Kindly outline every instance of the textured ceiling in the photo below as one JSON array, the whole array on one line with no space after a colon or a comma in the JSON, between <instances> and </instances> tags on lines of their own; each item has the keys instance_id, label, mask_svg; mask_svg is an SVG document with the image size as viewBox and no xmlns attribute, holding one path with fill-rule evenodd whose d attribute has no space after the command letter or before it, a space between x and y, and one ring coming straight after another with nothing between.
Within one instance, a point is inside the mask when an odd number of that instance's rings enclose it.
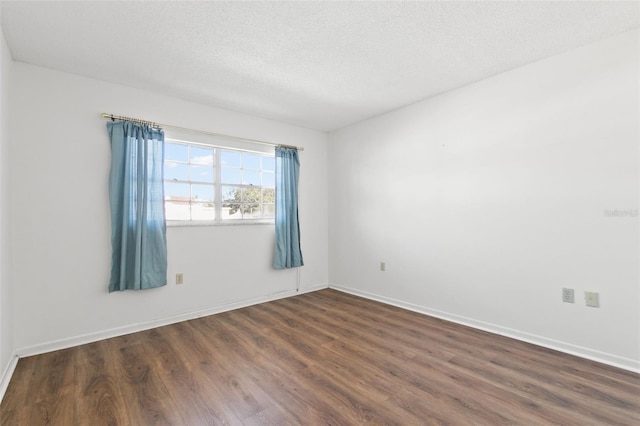
<instances>
[{"instance_id":1,"label":"textured ceiling","mask_svg":"<svg viewBox=\"0 0 640 426\"><path fill-rule=\"evenodd\" d=\"M638 2L224 2L1 2L2 26L10 50L15 60L144 89L324 131L330 131L531 62L640 26Z\"/></svg>"}]
</instances>

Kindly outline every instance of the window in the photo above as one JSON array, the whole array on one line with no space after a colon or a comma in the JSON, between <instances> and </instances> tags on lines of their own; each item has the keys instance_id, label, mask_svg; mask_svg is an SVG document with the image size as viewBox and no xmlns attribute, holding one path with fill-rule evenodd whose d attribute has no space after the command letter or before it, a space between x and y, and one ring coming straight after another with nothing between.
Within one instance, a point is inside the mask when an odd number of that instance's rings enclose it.
<instances>
[{"instance_id":1,"label":"window","mask_svg":"<svg viewBox=\"0 0 640 426\"><path fill-rule=\"evenodd\" d=\"M229 148L221 148L186 142L171 141L165 143L164 182L166 219L170 221L209 223L254 222L273 221L275 213L275 160L273 155Z\"/></svg>"}]
</instances>

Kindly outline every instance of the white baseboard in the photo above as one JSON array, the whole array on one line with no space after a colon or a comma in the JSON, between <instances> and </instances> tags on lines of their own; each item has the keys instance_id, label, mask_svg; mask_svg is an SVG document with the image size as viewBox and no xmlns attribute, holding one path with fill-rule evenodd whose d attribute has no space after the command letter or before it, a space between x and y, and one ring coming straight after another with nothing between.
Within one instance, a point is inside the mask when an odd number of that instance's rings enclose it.
<instances>
[{"instance_id":1,"label":"white baseboard","mask_svg":"<svg viewBox=\"0 0 640 426\"><path fill-rule=\"evenodd\" d=\"M0 377L0 403L1 403L5 394L13 374L17 365L19 359L18 354L14 352L11 357L2 374Z\"/></svg>"},{"instance_id":2,"label":"white baseboard","mask_svg":"<svg viewBox=\"0 0 640 426\"><path fill-rule=\"evenodd\" d=\"M302 288L298 291L294 290L287 290L267 295L245 300L237 301L217 306L158 319L90 333L29 346L20 348L16 351L17 357L25 357L49 352L68 348L101 340L133 333L193 319L242 308L258 304L328 288L328 284L322 284L310 287Z\"/></svg>"},{"instance_id":3,"label":"white baseboard","mask_svg":"<svg viewBox=\"0 0 640 426\"><path fill-rule=\"evenodd\" d=\"M446 312L441 311L399 300L336 284L329 284L329 288L405 309L452 322L522 341L591 360L633 372L640 373L640 361L564 342L506 327Z\"/></svg>"}]
</instances>

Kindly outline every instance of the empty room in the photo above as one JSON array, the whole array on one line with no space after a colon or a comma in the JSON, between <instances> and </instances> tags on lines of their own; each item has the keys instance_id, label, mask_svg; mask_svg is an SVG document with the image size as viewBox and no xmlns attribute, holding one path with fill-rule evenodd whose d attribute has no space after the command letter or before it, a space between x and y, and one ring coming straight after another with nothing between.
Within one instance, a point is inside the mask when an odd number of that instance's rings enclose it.
<instances>
[{"instance_id":1,"label":"empty room","mask_svg":"<svg viewBox=\"0 0 640 426\"><path fill-rule=\"evenodd\" d=\"M624 1L0 1L0 425L500 425L639 425L640 413L640 2Z\"/></svg>"}]
</instances>

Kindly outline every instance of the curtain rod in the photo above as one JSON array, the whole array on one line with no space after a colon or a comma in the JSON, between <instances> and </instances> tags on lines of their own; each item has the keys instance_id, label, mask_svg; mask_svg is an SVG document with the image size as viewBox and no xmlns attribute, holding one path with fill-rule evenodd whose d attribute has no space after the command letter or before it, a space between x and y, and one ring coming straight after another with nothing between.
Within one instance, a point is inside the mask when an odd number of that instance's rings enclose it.
<instances>
[{"instance_id":1,"label":"curtain rod","mask_svg":"<svg viewBox=\"0 0 640 426\"><path fill-rule=\"evenodd\" d=\"M258 144L270 146L295 149L299 151L303 151L305 147L301 147L274 143L265 141L246 138L230 135L200 130L165 124L139 119L116 115L112 114L102 113L101 116L107 119L131 121L135 123L148 125L152 127L161 128L170 128L190 132L203 134L218 137L228 138L241 141L246 141Z\"/></svg>"}]
</instances>

